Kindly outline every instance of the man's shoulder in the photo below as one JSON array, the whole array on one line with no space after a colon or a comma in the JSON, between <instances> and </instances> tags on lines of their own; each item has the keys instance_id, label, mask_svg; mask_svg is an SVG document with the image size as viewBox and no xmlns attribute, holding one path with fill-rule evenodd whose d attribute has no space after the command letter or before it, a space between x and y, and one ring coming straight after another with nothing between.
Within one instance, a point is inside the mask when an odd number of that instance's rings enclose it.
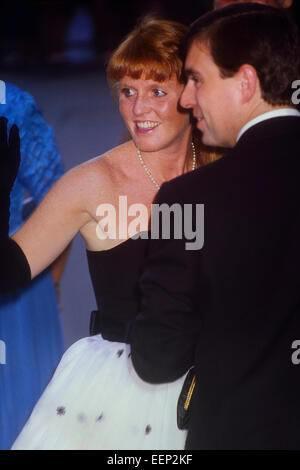
<instances>
[{"instance_id":1,"label":"man's shoulder","mask_svg":"<svg viewBox=\"0 0 300 470\"><path fill-rule=\"evenodd\" d=\"M239 150L241 146L245 147L259 144L260 145L264 145L275 147L279 144L289 141L298 141L300 138L300 116L278 116L265 120L254 125L247 130L240 138L235 148Z\"/></svg>"},{"instance_id":2,"label":"man's shoulder","mask_svg":"<svg viewBox=\"0 0 300 470\"><path fill-rule=\"evenodd\" d=\"M300 118L295 116L280 117L272 118L257 124L246 131L242 136L234 148L228 149L220 159L199 168L193 171L180 176L168 182L163 184L158 196L158 200L163 200L170 203L173 201L188 202L192 202L199 199L200 195L204 200L208 196L217 192L222 193L221 188L226 189L235 183L239 178L251 173L258 173L262 167L278 160L283 163L282 156L286 165L291 164L288 154L294 157L299 154L297 151L300 147Z\"/></svg>"},{"instance_id":3,"label":"man's shoulder","mask_svg":"<svg viewBox=\"0 0 300 470\"><path fill-rule=\"evenodd\" d=\"M195 170L179 176L163 184L158 196L158 201L163 200L166 202L177 201L191 203L196 199L198 200L200 195L204 195L216 191L219 180L221 182L228 173L228 169L227 169L230 158L234 150L230 149L220 159L206 165L204 165Z\"/></svg>"}]
</instances>

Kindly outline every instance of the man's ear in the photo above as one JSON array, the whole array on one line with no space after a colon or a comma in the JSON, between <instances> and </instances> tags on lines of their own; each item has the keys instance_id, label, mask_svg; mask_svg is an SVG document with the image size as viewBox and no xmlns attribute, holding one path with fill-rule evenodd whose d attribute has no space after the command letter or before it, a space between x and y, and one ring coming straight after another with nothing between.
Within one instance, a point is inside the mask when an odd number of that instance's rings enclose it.
<instances>
[{"instance_id":1,"label":"man's ear","mask_svg":"<svg viewBox=\"0 0 300 470\"><path fill-rule=\"evenodd\" d=\"M249 102L258 90L259 84L257 73L254 67L248 64L243 64L240 68L236 75L239 82L240 91L242 102L243 103Z\"/></svg>"}]
</instances>

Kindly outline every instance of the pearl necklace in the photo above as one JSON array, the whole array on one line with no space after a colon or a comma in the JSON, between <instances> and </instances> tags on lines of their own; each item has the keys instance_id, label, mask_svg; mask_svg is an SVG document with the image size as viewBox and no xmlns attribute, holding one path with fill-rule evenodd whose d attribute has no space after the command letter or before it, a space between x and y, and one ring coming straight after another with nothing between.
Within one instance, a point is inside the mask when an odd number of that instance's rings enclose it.
<instances>
[{"instance_id":1,"label":"pearl necklace","mask_svg":"<svg viewBox=\"0 0 300 470\"><path fill-rule=\"evenodd\" d=\"M160 186L156 181L145 163L143 159L139 148L137 148L137 151L138 157L142 166L152 182L157 188L158 189L160 189ZM192 163L192 171L195 170L196 166L196 152L195 147L193 142L191 142L193 156Z\"/></svg>"}]
</instances>

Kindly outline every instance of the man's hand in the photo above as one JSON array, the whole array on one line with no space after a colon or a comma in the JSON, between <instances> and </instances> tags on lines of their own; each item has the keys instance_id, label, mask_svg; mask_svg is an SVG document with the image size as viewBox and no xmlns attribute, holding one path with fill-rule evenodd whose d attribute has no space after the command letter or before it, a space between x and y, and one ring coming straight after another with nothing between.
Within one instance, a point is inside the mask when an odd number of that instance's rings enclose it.
<instances>
[{"instance_id":1,"label":"man's hand","mask_svg":"<svg viewBox=\"0 0 300 470\"><path fill-rule=\"evenodd\" d=\"M10 192L13 186L18 170L20 162L20 145L19 132L16 125L12 126L9 134L9 138L7 138L7 119L3 117L0 117L0 236L8 236L9 218L9 210Z\"/></svg>"}]
</instances>

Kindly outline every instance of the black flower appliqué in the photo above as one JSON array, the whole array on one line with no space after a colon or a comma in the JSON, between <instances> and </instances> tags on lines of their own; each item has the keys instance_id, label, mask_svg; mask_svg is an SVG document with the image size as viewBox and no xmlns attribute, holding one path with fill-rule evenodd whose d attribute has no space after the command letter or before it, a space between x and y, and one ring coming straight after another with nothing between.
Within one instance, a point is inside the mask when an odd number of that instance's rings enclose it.
<instances>
[{"instance_id":1,"label":"black flower appliqu\u00e9","mask_svg":"<svg viewBox=\"0 0 300 470\"><path fill-rule=\"evenodd\" d=\"M148 435L151 431L152 429L150 425L147 425L145 429L145 434Z\"/></svg>"},{"instance_id":2,"label":"black flower appliqu\u00e9","mask_svg":"<svg viewBox=\"0 0 300 470\"><path fill-rule=\"evenodd\" d=\"M56 410L58 416L62 416L65 415L66 411L66 408L61 406L62 407L58 407Z\"/></svg>"}]
</instances>

